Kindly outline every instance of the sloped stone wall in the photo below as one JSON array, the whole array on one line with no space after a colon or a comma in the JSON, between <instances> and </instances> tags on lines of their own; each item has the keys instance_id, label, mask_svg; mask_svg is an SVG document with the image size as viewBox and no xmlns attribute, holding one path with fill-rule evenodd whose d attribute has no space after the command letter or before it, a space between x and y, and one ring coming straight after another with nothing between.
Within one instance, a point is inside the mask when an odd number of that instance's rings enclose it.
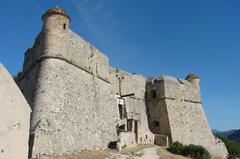
<instances>
[{"instance_id":1,"label":"sloped stone wall","mask_svg":"<svg viewBox=\"0 0 240 159\"><path fill-rule=\"evenodd\" d=\"M29 103L33 109L31 120L31 134L33 134L32 145L30 148L32 152L32 157L43 156L51 156L85 150L103 149L107 148L109 143L117 140L116 123L118 116L117 100L114 92L108 79L109 73L108 58L69 29L62 31L42 31L37 38L32 48L28 49L25 55L25 59L23 73L20 79L20 87Z\"/></svg>"},{"instance_id":2,"label":"sloped stone wall","mask_svg":"<svg viewBox=\"0 0 240 159\"><path fill-rule=\"evenodd\" d=\"M90 150L95 149L105 149L111 141L117 140L115 121L117 117L117 107L115 97L112 93L110 84L98 78L59 59L47 59L42 61L39 73L38 83L34 101L34 108L31 125L32 131L35 135L33 149L33 158L40 154L46 156L66 153L70 153L86 149ZM26 83L21 83L24 85L29 85Z\"/></svg>"},{"instance_id":3,"label":"sloped stone wall","mask_svg":"<svg viewBox=\"0 0 240 159\"><path fill-rule=\"evenodd\" d=\"M152 131L161 135L167 135L171 142L178 141L184 144L190 144L201 145L208 149L210 153L214 156L219 157L226 158L228 154L226 148L222 142L216 139L213 135L204 112L200 99L200 93L197 87L192 83L186 80L177 79L173 77L165 76L161 76L160 78L150 79L149 78L147 86L148 94L147 92L150 122L158 121L159 125L158 126L151 124ZM153 98L151 93L153 90L156 91L156 97Z\"/></svg>"}]
</instances>

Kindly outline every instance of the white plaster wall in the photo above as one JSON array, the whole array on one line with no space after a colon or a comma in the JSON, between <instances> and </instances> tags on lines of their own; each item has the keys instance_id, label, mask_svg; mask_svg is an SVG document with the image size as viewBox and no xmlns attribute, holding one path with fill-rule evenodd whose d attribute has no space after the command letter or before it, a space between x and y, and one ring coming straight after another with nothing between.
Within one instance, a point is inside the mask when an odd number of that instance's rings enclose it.
<instances>
[{"instance_id":1,"label":"white plaster wall","mask_svg":"<svg viewBox=\"0 0 240 159\"><path fill-rule=\"evenodd\" d=\"M29 106L21 92L15 83L12 77L0 63L0 159L16 159L14 158L22 159L28 159L28 142L29 134L30 116L31 110Z\"/></svg>"}]
</instances>

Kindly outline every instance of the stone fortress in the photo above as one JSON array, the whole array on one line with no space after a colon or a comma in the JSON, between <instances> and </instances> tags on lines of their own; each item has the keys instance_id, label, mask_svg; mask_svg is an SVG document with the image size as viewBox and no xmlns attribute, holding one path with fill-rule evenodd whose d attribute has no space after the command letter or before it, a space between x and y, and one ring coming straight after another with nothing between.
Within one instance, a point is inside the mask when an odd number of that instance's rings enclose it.
<instances>
[{"instance_id":1,"label":"stone fortress","mask_svg":"<svg viewBox=\"0 0 240 159\"><path fill-rule=\"evenodd\" d=\"M116 147L120 149L138 144L149 144L166 145L175 141L179 141L185 144L192 144L201 145L208 149L212 155L222 158L226 158L228 154L224 144L218 139L214 137L202 107L200 95L199 77L193 74L188 75L185 80L163 75L159 77L147 78L141 75L129 73L113 67L109 66L109 58L102 53L75 33L70 28L70 23L71 19L64 10L58 7L54 7L46 12L42 17L43 22L43 26L41 31L35 40L34 45L26 51L22 74L19 78L19 86L30 106L32 110L30 126L29 149L29 153L32 158L50 158L56 155L69 154L77 151L105 149L109 147Z\"/></svg>"}]
</instances>

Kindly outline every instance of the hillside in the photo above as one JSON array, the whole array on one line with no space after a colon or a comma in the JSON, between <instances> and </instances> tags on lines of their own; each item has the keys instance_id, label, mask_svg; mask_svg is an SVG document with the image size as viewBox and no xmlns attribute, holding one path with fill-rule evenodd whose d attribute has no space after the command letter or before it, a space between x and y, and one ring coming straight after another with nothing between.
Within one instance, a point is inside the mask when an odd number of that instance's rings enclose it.
<instances>
[{"instance_id":1,"label":"hillside","mask_svg":"<svg viewBox=\"0 0 240 159\"><path fill-rule=\"evenodd\" d=\"M236 130L227 137L229 139L238 143L240 143L240 129L238 130Z\"/></svg>"},{"instance_id":2,"label":"hillside","mask_svg":"<svg viewBox=\"0 0 240 159\"><path fill-rule=\"evenodd\" d=\"M234 129L236 130L232 129L234 130L224 131L219 131L215 129L212 130L213 134L219 134L224 137L228 139L237 143L240 143L240 129Z\"/></svg>"}]
</instances>

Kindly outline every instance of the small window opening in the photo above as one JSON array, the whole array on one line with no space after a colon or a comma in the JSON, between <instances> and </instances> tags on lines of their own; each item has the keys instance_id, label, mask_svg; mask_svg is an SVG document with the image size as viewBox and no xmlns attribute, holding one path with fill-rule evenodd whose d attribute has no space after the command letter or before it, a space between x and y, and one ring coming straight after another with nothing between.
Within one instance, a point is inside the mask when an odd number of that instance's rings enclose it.
<instances>
[{"instance_id":1,"label":"small window opening","mask_svg":"<svg viewBox=\"0 0 240 159\"><path fill-rule=\"evenodd\" d=\"M63 27L64 31L66 28L66 24L64 22Z\"/></svg>"},{"instance_id":2,"label":"small window opening","mask_svg":"<svg viewBox=\"0 0 240 159\"><path fill-rule=\"evenodd\" d=\"M160 125L158 121L153 121L153 126L155 127L159 127L159 125Z\"/></svg>"},{"instance_id":3,"label":"small window opening","mask_svg":"<svg viewBox=\"0 0 240 159\"><path fill-rule=\"evenodd\" d=\"M124 114L123 112L124 110L123 105L120 104L118 105L119 109L119 113L120 119L123 119L124 115L123 117Z\"/></svg>"},{"instance_id":4,"label":"small window opening","mask_svg":"<svg viewBox=\"0 0 240 159\"><path fill-rule=\"evenodd\" d=\"M151 96L152 98L156 98L157 97L156 90L151 90Z\"/></svg>"},{"instance_id":5,"label":"small window opening","mask_svg":"<svg viewBox=\"0 0 240 159\"><path fill-rule=\"evenodd\" d=\"M118 129L125 130L125 124L124 124L118 127L120 128Z\"/></svg>"}]
</instances>

